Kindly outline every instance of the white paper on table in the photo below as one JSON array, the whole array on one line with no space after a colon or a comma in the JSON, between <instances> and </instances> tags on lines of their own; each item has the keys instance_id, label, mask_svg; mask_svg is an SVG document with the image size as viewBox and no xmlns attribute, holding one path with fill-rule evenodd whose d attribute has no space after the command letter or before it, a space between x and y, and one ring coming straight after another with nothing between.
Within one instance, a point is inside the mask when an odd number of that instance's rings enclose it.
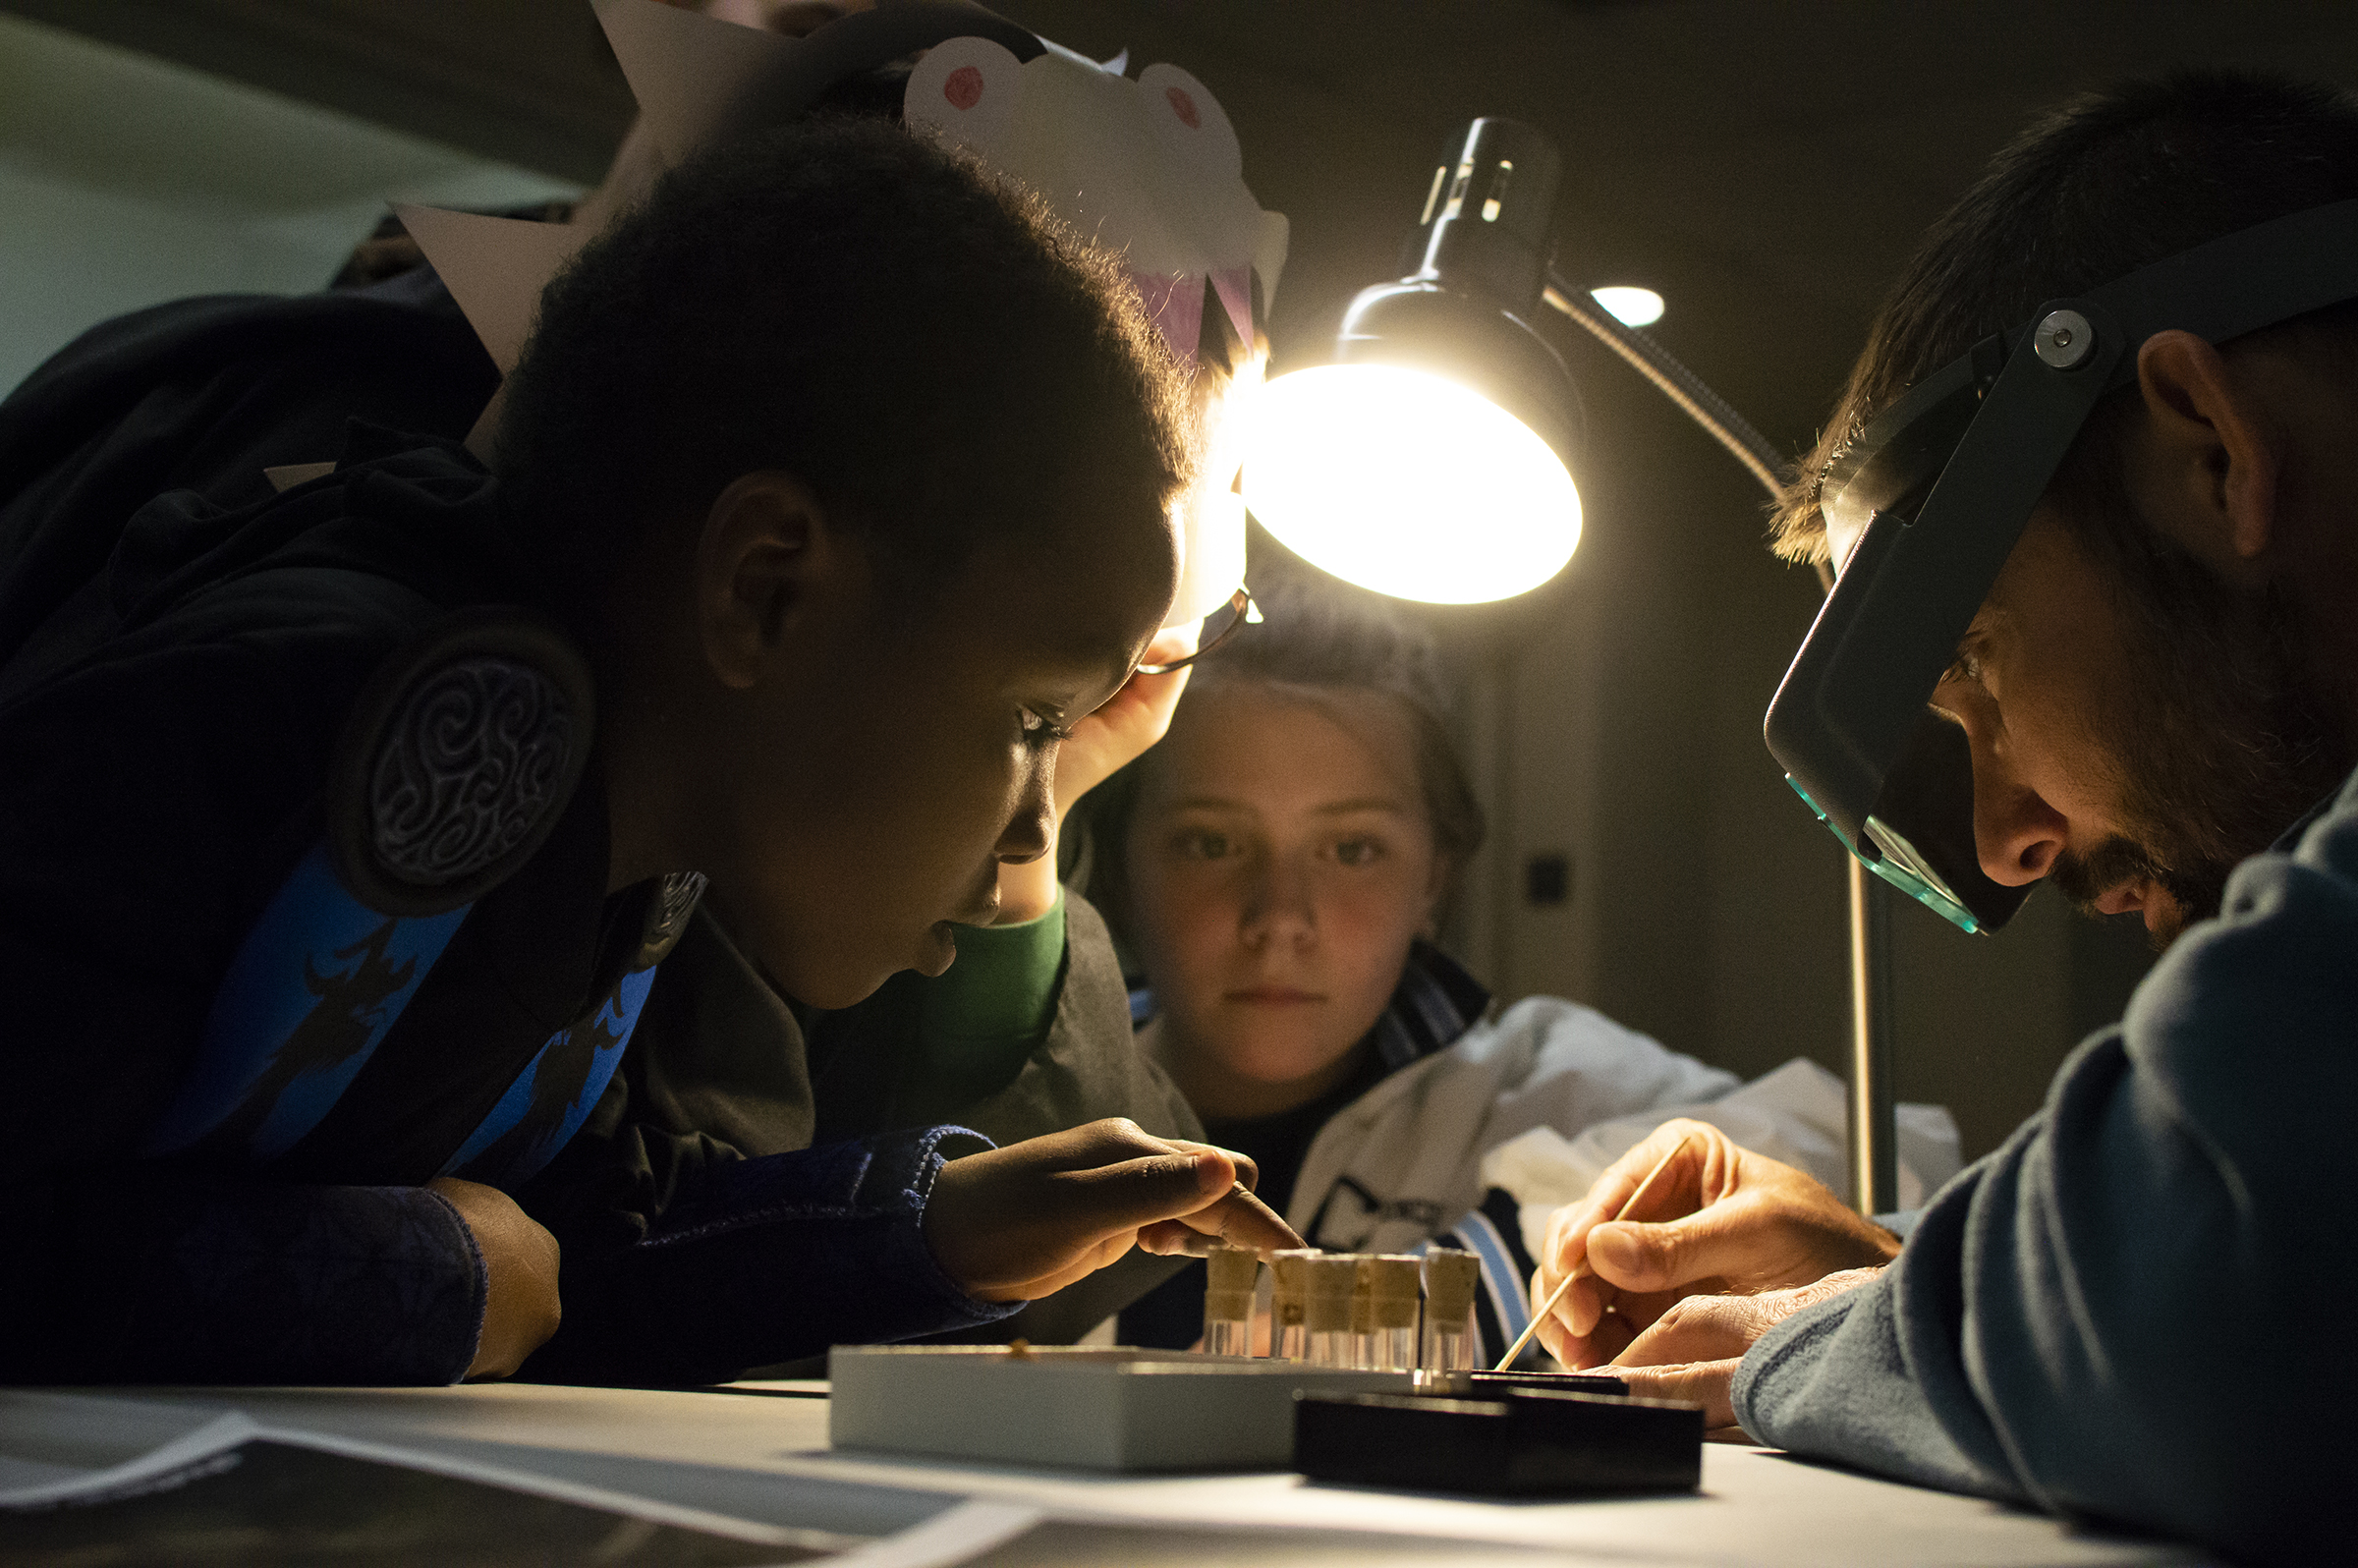
<instances>
[{"instance_id":1,"label":"white paper on table","mask_svg":"<svg viewBox=\"0 0 2358 1568\"><path fill-rule=\"evenodd\" d=\"M966 1501L882 1540L765 1524L425 1450L263 1425L235 1410L126 1463L0 1490L0 1522L9 1514L47 1514L76 1505L98 1508L201 1480L236 1464L235 1453L249 1443L273 1443L430 1474L571 1504L598 1512L762 1545L826 1553L825 1560L852 1568L953 1568L1015 1539L1044 1518L1039 1508L1000 1502Z\"/></svg>"}]
</instances>

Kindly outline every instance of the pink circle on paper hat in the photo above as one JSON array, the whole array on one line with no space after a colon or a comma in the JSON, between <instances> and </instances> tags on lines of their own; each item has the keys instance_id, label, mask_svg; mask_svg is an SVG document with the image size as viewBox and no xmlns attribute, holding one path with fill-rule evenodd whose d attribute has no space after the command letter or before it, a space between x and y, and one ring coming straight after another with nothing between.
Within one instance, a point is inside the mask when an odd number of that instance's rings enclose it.
<instances>
[{"instance_id":1,"label":"pink circle on paper hat","mask_svg":"<svg viewBox=\"0 0 2358 1568\"><path fill-rule=\"evenodd\" d=\"M994 154L1024 94L1022 65L1002 44L980 36L952 38L925 52L912 70L903 97L904 121L913 129L930 129L995 165L999 160Z\"/></svg>"}]
</instances>

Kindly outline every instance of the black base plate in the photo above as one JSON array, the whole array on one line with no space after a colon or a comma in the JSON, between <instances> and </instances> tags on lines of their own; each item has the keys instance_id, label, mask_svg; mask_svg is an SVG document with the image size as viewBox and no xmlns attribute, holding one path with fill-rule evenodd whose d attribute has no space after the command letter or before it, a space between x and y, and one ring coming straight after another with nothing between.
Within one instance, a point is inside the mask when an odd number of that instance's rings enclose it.
<instances>
[{"instance_id":1,"label":"black base plate","mask_svg":"<svg viewBox=\"0 0 2358 1568\"><path fill-rule=\"evenodd\" d=\"M1414 1395L1299 1395L1296 1408L1296 1468L1314 1480L1357 1484L1522 1497L1598 1495L1694 1489L1700 1483L1704 1413L1699 1405L1574 1392L1508 1390L1499 1397L1460 1399Z\"/></svg>"}]
</instances>

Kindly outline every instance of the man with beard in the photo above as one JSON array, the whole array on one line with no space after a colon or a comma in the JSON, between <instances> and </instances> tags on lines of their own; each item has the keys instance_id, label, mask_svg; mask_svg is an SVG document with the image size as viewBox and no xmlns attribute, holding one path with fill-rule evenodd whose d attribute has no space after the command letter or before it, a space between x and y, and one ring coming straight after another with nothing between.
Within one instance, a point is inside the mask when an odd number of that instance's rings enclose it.
<instances>
[{"instance_id":1,"label":"man with beard","mask_svg":"<svg viewBox=\"0 0 2358 1568\"><path fill-rule=\"evenodd\" d=\"M1821 1186L1694 1123L1668 1123L1554 1220L1537 1289L1590 1266L1543 1330L1551 1351L1574 1368L1613 1362L1639 1392L1695 1398L1761 1440L1918 1482L2191 1537L2241 1557L2304 1561L2346 1552L2358 1518L2335 1463L2358 1376L2336 1311L2358 1293L2358 1235L2331 1183L2358 1087L2358 304L2344 303L2214 342L2186 330L2148 331L2125 347L2135 376L2097 404L2017 539L1931 699L1971 751L1972 836L1983 875L2006 888L2049 878L2084 911L2141 917L2163 956L2126 1012L2067 1061L2042 1113L1945 1188L1900 1237L1850 1212ZM1791 557L1845 563L1867 521L1831 503L1842 447L1914 385L2068 300L2227 236L2358 197L2358 100L2330 88L2212 73L2123 86L2074 103L2033 125L1928 237L1885 307L1822 445L1803 465L1778 520L1777 547ZM1639 1223L1610 1222L1647 1173L1669 1157ZM2246 1336L2282 1351L2263 1369Z\"/></svg>"}]
</instances>

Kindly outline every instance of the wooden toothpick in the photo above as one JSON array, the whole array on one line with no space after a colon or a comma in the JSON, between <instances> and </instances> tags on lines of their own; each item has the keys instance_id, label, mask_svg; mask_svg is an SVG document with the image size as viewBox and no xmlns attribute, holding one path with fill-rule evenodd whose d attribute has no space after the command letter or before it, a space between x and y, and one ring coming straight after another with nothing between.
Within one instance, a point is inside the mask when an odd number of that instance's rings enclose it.
<instances>
[{"instance_id":1,"label":"wooden toothpick","mask_svg":"<svg viewBox=\"0 0 2358 1568\"><path fill-rule=\"evenodd\" d=\"M1575 1281L1592 1273L1584 1248L1583 1258L1541 1307L1535 1312L1526 1328L1492 1370L1496 1372L1506 1372L1536 1334L1541 1324L1561 1301ZM1628 1217L1670 1162L1686 1146L1687 1140L1683 1137L1654 1167L1614 1216L1612 1222L1618 1222Z\"/></svg>"}]
</instances>

